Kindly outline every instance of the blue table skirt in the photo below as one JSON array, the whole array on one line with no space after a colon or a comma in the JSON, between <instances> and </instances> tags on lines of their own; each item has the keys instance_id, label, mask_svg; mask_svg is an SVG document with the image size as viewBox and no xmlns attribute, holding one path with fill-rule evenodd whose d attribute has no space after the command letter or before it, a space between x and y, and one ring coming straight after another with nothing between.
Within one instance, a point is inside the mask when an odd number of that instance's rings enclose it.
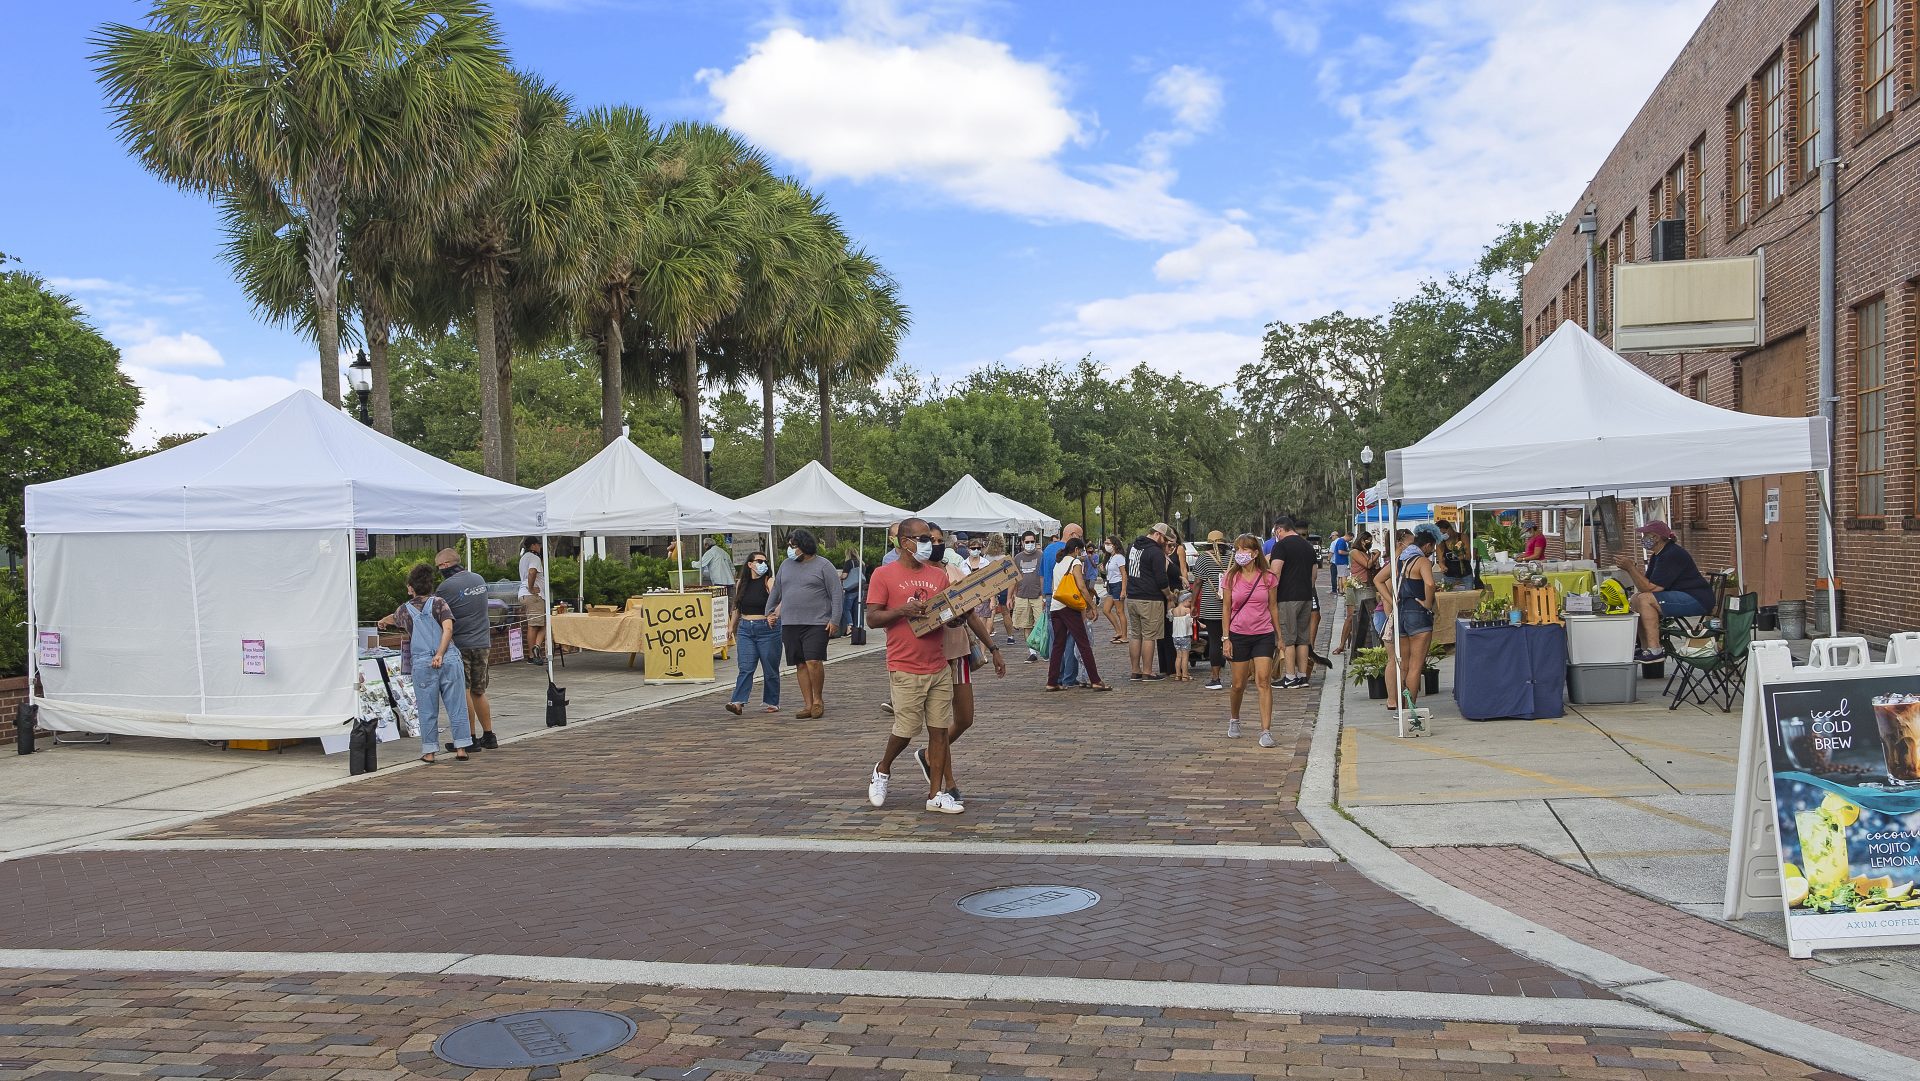
<instances>
[{"instance_id":1,"label":"blue table skirt","mask_svg":"<svg viewBox=\"0 0 1920 1081\"><path fill-rule=\"evenodd\" d=\"M1453 697L1463 717L1470 720L1553 718L1563 716L1567 656L1566 629L1560 625L1472 627L1466 619L1456 622L1456 634Z\"/></svg>"}]
</instances>

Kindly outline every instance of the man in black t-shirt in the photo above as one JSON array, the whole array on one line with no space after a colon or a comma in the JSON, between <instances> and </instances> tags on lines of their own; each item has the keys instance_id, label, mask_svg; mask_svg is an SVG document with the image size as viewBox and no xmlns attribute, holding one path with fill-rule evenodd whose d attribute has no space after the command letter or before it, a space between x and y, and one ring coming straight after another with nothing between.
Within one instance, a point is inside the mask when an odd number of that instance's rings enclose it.
<instances>
[{"instance_id":1,"label":"man in black t-shirt","mask_svg":"<svg viewBox=\"0 0 1920 1081\"><path fill-rule=\"evenodd\" d=\"M1278 659L1282 677L1279 686L1287 688L1306 686L1309 682L1307 653L1310 641L1314 578L1317 555L1312 544L1297 532L1298 521L1283 516L1276 528L1278 535L1272 558L1278 577L1277 601L1280 620L1278 636L1282 646Z\"/></svg>"},{"instance_id":2,"label":"man in black t-shirt","mask_svg":"<svg viewBox=\"0 0 1920 1081\"><path fill-rule=\"evenodd\" d=\"M1630 606L1639 618L1639 635L1641 647L1636 654L1636 661L1651 662L1665 659L1659 633L1660 619L1710 615L1714 599L1711 585L1699 571L1691 555L1679 545L1667 522L1653 520L1638 528L1643 548L1649 553L1644 571L1625 560L1626 568L1637 589Z\"/></svg>"}]
</instances>

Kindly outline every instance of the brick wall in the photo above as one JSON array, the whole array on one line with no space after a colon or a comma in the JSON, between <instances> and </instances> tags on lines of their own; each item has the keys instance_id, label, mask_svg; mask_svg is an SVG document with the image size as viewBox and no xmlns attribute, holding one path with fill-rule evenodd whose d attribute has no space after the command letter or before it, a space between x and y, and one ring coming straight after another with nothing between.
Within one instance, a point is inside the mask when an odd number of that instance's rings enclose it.
<instances>
[{"instance_id":1,"label":"brick wall","mask_svg":"<svg viewBox=\"0 0 1920 1081\"><path fill-rule=\"evenodd\" d=\"M1569 224L1549 244L1522 283L1523 322L1535 343L1557 325L1563 299L1576 290L1587 253L1570 226L1588 202L1596 204L1602 238L1621 228L1623 252L1649 252L1652 219L1666 208L1665 174L1704 134L1697 255L1705 258L1766 253L1766 334L1769 345L1805 333L1806 416L1816 411L1818 372L1818 178L1798 165L1796 32L1815 14L1814 0L1722 0L1715 5L1568 213ZM1920 627L1920 577L1889 572L1920 561L1920 460L1916 360L1920 355L1920 301L1914 286L1920 271L1920 154L1906 152L1920 139L1920 93L1916 93L1914 33L1920 22L1920 0L1899 0L1897 108L1871 128L1864 123L1861 5L1855 0L1836 3L1837 150L1847 166L1839 174L1838 209L1835 466L1836 559L1840 580L1848 586L1847 628L1876 634ZM1886 514L1863 520L1856 512L1855 307L1881 294L1887 297ZM1734 565L1733 499L1724 483L1697 493L1675 491L1675 527L1704 570ZM1691 395L1695 374L1705 371L1710 404L1742 408L1741 354L1721 352L1670 356L1627 355L1658 380ZM1787 191L1764 206L1764 120L1758 76L1777 52L1785 57L1789 81ZM1728 106L1747 88L1753 152L1748 222L1735 228L1729 200ZM1809 477L1804 529L1808 566L1798 586L1809 599L1816 591L1817 495ZM1703 510L1688 520L1695 498Z\"/></svg>"},{"instance_id":2,"label":"brick wall","mask_svg":"<svg viewBox=\"0 0 1920 1081\"><path fill-rule=\"evenodd\" d=\"M28 697L28 679L24 676L0 679L0 746L9 746L16 743L18 734L15 725L16 710Z\"/></svg>"}]
</instances>

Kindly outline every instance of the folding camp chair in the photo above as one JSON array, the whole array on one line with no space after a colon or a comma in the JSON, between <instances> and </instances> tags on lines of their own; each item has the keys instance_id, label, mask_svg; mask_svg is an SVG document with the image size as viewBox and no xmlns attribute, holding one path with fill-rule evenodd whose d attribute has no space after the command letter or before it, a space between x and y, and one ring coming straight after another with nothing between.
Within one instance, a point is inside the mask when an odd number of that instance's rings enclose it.
<instances>
[{"instance_id":1,"label":"folding camp chair","mask_svg":"<svg viewBox=\"0 0 1920 1081\"><path fill-rule=\"evenodd\" d=\"M1705 637L1709 631L1709 625L1717 620L1728 597L1729 575L1725 572L1718 572L1707 576L1712 600L1707 613L1697 616L1662 618L1661 634L1663 639L1668 635L1670 624L1672 633L1684 637Z\"/></svg>"},{"instance_id":2,"label":"folding camp chair","mask_svg":"<svg viewBox=\"0 0 1920 1081\"><path fill-rule=\"evenodd\" d=\"M1690 633L1683 620L1662 621L1663 645L1677 668L1668 683L1673 695L1669 710L1677 709L1682 702L1691 701L1704 705L1718 701L1727 713L1743 688L1746 665L1757 614L1757 594L1751 593L1723 599L1718 620L1709 621L1698 634Z\"/></svg>"}]
</instances>

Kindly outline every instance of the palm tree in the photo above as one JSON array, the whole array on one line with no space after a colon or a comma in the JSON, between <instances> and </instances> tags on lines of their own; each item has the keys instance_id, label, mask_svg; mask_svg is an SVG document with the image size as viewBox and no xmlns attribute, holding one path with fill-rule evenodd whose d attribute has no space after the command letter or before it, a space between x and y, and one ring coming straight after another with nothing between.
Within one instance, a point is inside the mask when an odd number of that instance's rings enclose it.
<instances>
[{"instance_id":1,"label":"palm tree","mask_svg":"<svg viewBox=\"0 0 1920 1081\"><path fill-rule=\"evenodd\" d=\"M843 234L841 246L816 269L816 286L797 313L793 325L794 338L815 383L818 396L822 466L832 469L831 388L837 382L873 381L881 376L897 357L899 344L910 324L910 313L898 296L898 286L866 251L846 245Z\"/></svg>"},{"instance_id":2,"label":"palm tree","mask_svg":"<svg viewBox=\"0 0 1920 1081\"><path fill-rule=\"evenodd\" d=\"M324 397L336 406L340 401L339 350L343 220L349 200L375 197L424 177L405 163L423 161L446 167L491 156L506 132L512 88L495 24L473 0L277 0L212 4L191 0L155 0L144 28L109 23L94 37L96 65L119 136L150 171L186 189L217 194L256 184L275 190L311 239L304 251Z\"/></svg>"},{"instance_id":3,"label":"palm tree","mask_svg":"<svg viewBox=\"0 0 1920 1081\"><path fill-rule=\"evenodd\" d=\"M775 391L781 383L800 378L806 373L790 348L788 329L810 293L812 274L841 243L836 221L824 210L821 198L788 179L769 192L760 237L745 262L742 299L733 319L735 346L742 354L735 374L743 380L750 374L757 377L762 400L763 486L770 486L778 479L775 451Z\"/></svg>"},{"instance_id":4,"label":"palm tree","mask_svg":"<svg viewBox=\"0 0 1920 1081\"><path fill-rule=\"evenodd\" d=\"M658 183L655 171L660 139L641 110L626 106L594 110L576 123L581 139L580 166L598 192L594 202L600 211L584 222L578 242L589 261L587 276L575 300L578 321L600 349L602 378L601 433L603 446L621 437L626 414L623 360L626 350L624 325L633 312L638 297L645 243L657 216Z\"/></svg>"}]
</instances>

